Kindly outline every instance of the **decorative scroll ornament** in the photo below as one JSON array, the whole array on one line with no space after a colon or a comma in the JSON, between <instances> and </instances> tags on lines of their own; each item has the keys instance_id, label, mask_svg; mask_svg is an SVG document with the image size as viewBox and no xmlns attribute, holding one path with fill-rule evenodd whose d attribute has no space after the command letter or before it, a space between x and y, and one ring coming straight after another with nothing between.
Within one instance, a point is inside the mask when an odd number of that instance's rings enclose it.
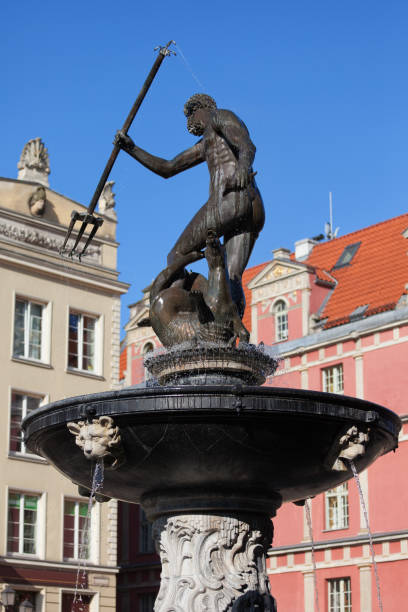
<instances>
[{"instance_id":1,"label":"decorative scroll ornament","mask_svg":"<svg viewBox=\"0 0 408 612\"><path fill-rule=\"evenodd\" d=\"M275 602L269 591L269 580L266 572L265 557L272 540L273 528L271 520L265 515L212 515L185 514L160 518L153 523L153 534L161 557L162 569L161 586L155 605L155 612L179 612L204 610L215 612L254 610L276 612Z\"/></svg>"},{"instance_id":2,"label":"decorative scroll ornament","mask_svg":"<svg viewBox=\"0 0 408 612\"><path fill-rule=\"evenodd\" d=\"M331 468L334 471L348 471L349 467L349 462L365 454L367 445L369 441L369 428L366 432L358 430L357 426L351 426L344 435L342 435L336 444L337 448L335 454L337 457L333 464L333 454L331 460L332 465Z\"/></svg>"},{"instance_id":3,"label":"decorative scroll ornament","mask_svg":"<svg viewBox=\"0 0 408 612\"><path fill-rule=\"evenodd\" d=\"M94 460L103 458L106 467L113 469L117 469L124 461L124 456L119 429L114 423L112 418L108 416L103 416L88 422L84 421L67 423L67 427L72 434L76 436L75 442L83 451L86 458Z\"/></svg>"},{"instance_id":4,"label":"decorative scroll ornament","mask_svg":"<svg viewBox=\"0 0 408 612\"><path fill-rule=\"evenodd\" d=\"M109 217L116 219L117 215L114 209L115 205L115 195L113 192L114 181L107 181L104 187L98 202L99 212Z\"/></svg>"},{"instance_id":5,"label":"decorative scroll ornament","mask_svg":"<svg viewBox=\"0 0 408 612\"><path fill-rule=\"evenodd\" d=\"M19 171L18 174L18 179L22 180L38 182L46 186L49 186L48 175L50 174L49 159L48 152L41 138L36 138L27 142L23 149L20 159L17 165Z\"/></svg>"}]
</instances>

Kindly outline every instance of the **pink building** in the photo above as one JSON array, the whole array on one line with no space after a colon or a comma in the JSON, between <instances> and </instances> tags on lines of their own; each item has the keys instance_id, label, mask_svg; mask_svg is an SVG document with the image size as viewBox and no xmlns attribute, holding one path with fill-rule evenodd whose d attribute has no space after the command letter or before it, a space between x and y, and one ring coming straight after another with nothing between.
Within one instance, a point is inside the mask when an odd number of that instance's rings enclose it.
<instances>
[{"instance_id":1,"label":"pink building","mask_svg":"<svg viewBox=\"0 0 408 612\"><path fill-rule=\"evenodd\" d=\"M403 467L408 465L408 412L404 402L405 369L408 357L408 215L404 215L327 242L318 242L308 239L296 242L294 254L285 248L276 249L272 260L249 269L244 273L247 301L244 323L251 331L251 342L269 345L283 358L279 369L268 385L326 391L355 396L383 404L399 414L404 422L398 452L381 458L360 476L372 530L384 612L399 612L407 608L408 594L408 489ZM316 553L318 606L316 601L309 528L304 507L289 504L281 508L274 520L275 536L268 562L272 591L278 602L279 611L287 612L369 612L379 610L375 578L371 563L368 534L355 483L349 482L313 499L310 505ZM148 303L146 292L144 299L131 306L124 351L122 355L124 384L135 384L144 380L143 355L158 344L148 323ZM148 561L157 585L158 559L135 550L134 564ZM137 569L133 572L134 592L150 593L153 586L137 579ZM128 573L127 588L131 591Z\"/></svg>"}]
</instances>

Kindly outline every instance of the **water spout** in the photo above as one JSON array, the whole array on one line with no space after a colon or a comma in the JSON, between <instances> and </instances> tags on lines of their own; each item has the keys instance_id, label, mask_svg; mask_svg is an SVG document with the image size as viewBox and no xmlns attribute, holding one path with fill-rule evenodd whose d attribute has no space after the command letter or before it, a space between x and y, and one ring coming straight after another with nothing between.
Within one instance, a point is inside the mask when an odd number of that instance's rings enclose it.
<instances>
[{"instance_id":1,"label":"water spout","mask_svg":"<svg viewBox=\"0 0 408 612\"><path fill-rule=\"evenodd\" d=\"M371 554L375 577L376 585L377 597L380 611L383 612L383 608L380 587L379 577L378 570L375 558L375 551L374 551L372 535L369 523L367 508L365 502L363 493L358 473L355 466L354 462L350 459L349 463L355 479L357 486L360 498L361 508L362 506L365 522L369 537L369 542Z\"/></svg>"},{"instance_id":2,"label":"water spout","mask_svg":"<svg viewBox=\"0 0 408 612\"><path fill-rule=\"evenodd\" d=\"M88 556L90 523L92 507L94 498L101 490L103 486L104 476L104 464L103 459L99 459L95 464L92 480L92 484L84 526L82 531L79 552L79 558L74 596L71 612L85 612L86 608L82 598L82 591L87 587L87 579L85 567Z\"/></svg>"},{"instance_id":3,"label":"water spout","mask_svg":"<svg viewBox=\"0 0 408 612\"><path fill-rule=\"evenodd\" d=\"M313 569L314 590L315 594L316 612L320 612L317 582L317 568L316 563L314 542L313 533L312 522L310 508L311 498L307 498L305 501L305 506L306 518L308 526L311 543L311 549Z\"/></svg>"}]
</instances>

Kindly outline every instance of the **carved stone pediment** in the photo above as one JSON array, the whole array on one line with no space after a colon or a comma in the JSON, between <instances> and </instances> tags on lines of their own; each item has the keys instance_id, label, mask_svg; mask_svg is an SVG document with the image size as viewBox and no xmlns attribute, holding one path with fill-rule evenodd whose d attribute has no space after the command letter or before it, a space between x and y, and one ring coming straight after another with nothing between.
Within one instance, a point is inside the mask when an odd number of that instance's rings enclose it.
<instances>
[{"instance_id":1,"label":"carved stone pediment","mask_svg":"<svg viewBox=\"0 0 408 612\"><path fill-rule=\"evenodd\" d=\"M271 262L256 276L248 283L248 287L252 292L252 304L268 299L272 299L278 296L310 287L309 271L307 267L300 264L284 261L275 260Z\"/></svg>"},{"instance_id":2,"label":"carved stone pediment","mask_svg":"<svg viewBox=\"0 0 408 612\"><path fill-rule=\"evenodd\" d=\"M292 275L304 272L306 267L277 260L271 262L257 275L252 279L248 285L249 289L254 289L263 285L272 283Z\"/></svg>"},{"instance_id":3,"label":"carved stone pediment","mask_svg":"<svg viewBox=\"0 0 408 612\"><path fill-rule=\"evenodd\" d=\"M135 305L133 313L131 309L129 322L125 326L125 331L129 332L134 329L146 327L144 323L148 320L149 316L149 302L145 300L141 300L138 304Z\"/></svg>"}]
</instances>

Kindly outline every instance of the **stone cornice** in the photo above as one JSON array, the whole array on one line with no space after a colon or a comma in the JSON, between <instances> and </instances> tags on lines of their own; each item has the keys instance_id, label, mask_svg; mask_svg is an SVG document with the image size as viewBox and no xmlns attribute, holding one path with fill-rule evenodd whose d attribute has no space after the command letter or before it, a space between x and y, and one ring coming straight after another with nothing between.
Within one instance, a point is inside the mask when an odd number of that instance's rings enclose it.
<instances>
[{"instance_id":1,"label":"stone cornice","mask_svg":"<svg viewBox=\"0 0 408 612\"><path fill-rule=\"evenodd\" d=\"M327 345L350 340L355 340L361 337L392 328L402 324L408 322L408 307L398 309L384 312L350 323L324 330L283 343L273 345L273 352L281 357L288 357L301 354L327 346Z\"/></svg>"},{"instance_id":2,"label":"stone cornice","mask_svg":"<svg viewBox=\"0 0 408 612\"><path fill-rule=\"evenodd\" d=\"M88 268L83 272L78 269L73 269L55 264L46 260L32 257L29 261L25 256L0 248L0 260L3 264L18 268L30 270L35 270L36 274L50 277L54 279L59 278L72 285L92 287L105 291L109 293L120 294L126 293L130 285L126 283L105 277L90 273Z\"/></svg>"},{"instance_id":3,"label":"stone cornice","mask_svg":"<svg viewBox=\"0 0 408 612\"><path fill-rule=\"evenodd\" d=\"M15 220L11 223L0 218L0 239L15 243L23 243L28 245L58 253L63 244L64 237L53 228L52 231L48 228L44 230L37 227L33 224L29 224L20 220ZM89 246L84 256L84 263L90 262L100 264L101 260L101 245ZM74 239L71 239L67 245L68 251L73 245Z\"/></svg>"},{"instance_id":4,"label":"stone cornice","mask_svg":"<svg viewBox=\"0 0 408 612\"><path fill-rule=\"evenodd\" d=\"M319 550L337 548L346 546L369 545L369 538L368 534L359 534L359 535L324 541L314 541L314 549ZM311 542L301 542L303 543L284 546L273 547L268 552L269 557L285 554L306 552L310 552L311 548ZM394 541L408 538L408 530L402 530L400 531L381 532L372 534L373 541L376 543L387 541Z\"/></svg>"},{"instance_id":5,"label":"stone cornice","mask_svg":"<svg viewBox=\"0 0 408 612\"><path fill-rule=\"evenodd\" d=\"M68 571L76 571L78 568L78 562L64 562L41 560L33 558L24 558L9 556L8 557L0 556L0 562L6 565L15 566L25 566L54 569L64 569ZM102 573L117 574L120 569L116 566L114 567L98 565L93 565L87 562L85 566L81 566L87 571L94 573Z\"/></svg>"}]
</instances>

